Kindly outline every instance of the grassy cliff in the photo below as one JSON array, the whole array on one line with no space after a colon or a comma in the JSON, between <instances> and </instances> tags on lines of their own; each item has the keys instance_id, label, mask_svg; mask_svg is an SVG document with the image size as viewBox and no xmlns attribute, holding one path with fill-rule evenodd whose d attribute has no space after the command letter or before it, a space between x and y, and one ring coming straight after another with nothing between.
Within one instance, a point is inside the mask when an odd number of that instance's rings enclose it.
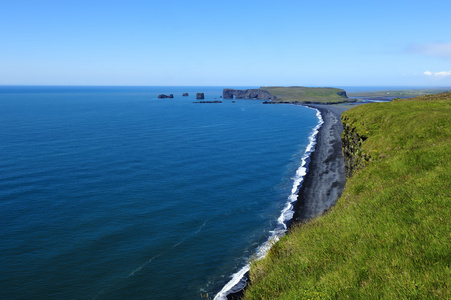
<instances>
[{"instance_id":1,"label":"grassy cliff","mask_svg":"<svg viewBox=\"0 0 451 300\"><path fill-rule=\"evenodd\" d=\"M343 89L324 87L312 88L314 87L299 87L295 86L293 87L261 87L260 89L266 90L272 95L277 97L277 100L273 102L279 101L288 102L298 102L333 103L338 103L350 101L347 97L346 93Z\"/></svg>"},{"instance_id":2,"label":"grassy cliff","mask_svg":"<svg viewBox=\"0 0 451 300\"><path fill-rule=\"evenodd\" d=\"M250 270L251 284L244 295L246 299L451 299L451 93L447 93L385 103L377 103L362 105L343 113L342 120L345 129L343 135L347 161L352 157L348 174L352 175L347 182L343 195L329 212L308 223L298 225L274 246L265 259L253 262Z\"/></svg>"}]
</instances>

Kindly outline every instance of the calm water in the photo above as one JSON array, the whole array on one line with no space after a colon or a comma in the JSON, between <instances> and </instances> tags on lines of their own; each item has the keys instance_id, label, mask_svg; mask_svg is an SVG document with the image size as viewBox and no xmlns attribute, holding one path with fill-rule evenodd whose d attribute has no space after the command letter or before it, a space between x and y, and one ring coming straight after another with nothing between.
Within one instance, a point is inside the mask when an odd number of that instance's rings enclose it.
<instances>
[{"instance_id":1,"label":"calm water","mask_svg":"<svg viewBox=\"0 0 451 300\"><path fill-rule=\"evenodd\" d=\"M257 100L224 100L222 104L193 104L195 92L205 92L207 100L213 100L222 94L222 87L0 87L0 299L198 299L202 293L217 293L230 279L231 275L241 269L257 247L267 240L273 230L291 192L294 176L307 146L313 129L318 123L316 111L301 106L281 105L263 105ZM174 93L174 99L156 99L159 93ZM188 92L191 96L181 97L182 92Z\"/></svg>"}]
</instances>

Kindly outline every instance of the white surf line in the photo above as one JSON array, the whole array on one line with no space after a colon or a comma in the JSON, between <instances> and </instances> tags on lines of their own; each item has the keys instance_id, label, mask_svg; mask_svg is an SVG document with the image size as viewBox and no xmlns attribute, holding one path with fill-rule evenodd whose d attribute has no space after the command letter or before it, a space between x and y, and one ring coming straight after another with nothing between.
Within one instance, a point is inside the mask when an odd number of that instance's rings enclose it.
<instances>
[{"instance_id":1,"label":"white surf line","mask_svg":"<svg viewBox=\"0 0 451 300\"><path fill-rule=\"evenodd\" d=\"M275 230L271 231L271 235L265 243L258 247L256 252L257 256L257 260L264 258L272 246L286 233L287 229L286 222L292 219L293 215L294 215L293 204L297 199L298 193L307 172L309 159L311 155L315 150L316 141L317 135L324 122L321 113L318 109L307 107L307 108L316 110L316 115L319 121L317 125L313 129L309 137L309 143L302 157L302 161L301 166L297 169L295 177L293 179L293 185L290 196L288 197L288 201L279 218L277 218L280 229L276 228ZM214 300L226 300L228 294L239 291L240 289L236 291L232 291L233 287L234 287L243 280L244 275L250 270L250 264L248 263L236 273L231 276L231 280L216 294ZM243 282L243 289L246 283L247 282Z\"/></svg>"},{"instance_id":2,"label":"white surf line","mask_svg":"<svg viewBox=\"0 0 451 300\"><path fill-rule=\"evenodd\" d=\"M287 231L287 226L286 222L291 220L294 214L294 209L293 203L297 201L299 191L301 187L308 169L308 164L310 160L311 155L315 150L316 142L316 138L319 131L324 121L319 110L315 109L316 111L316 115L319 121L313 130L309 137L309 143L303 155L301 160L302 162L300 167L296 171L296 173L293 179L293 184L290 196L288 197L288 201L279 218L278 219L278 224L283 227L283 233Z\"/></svg>"}]
</instances>

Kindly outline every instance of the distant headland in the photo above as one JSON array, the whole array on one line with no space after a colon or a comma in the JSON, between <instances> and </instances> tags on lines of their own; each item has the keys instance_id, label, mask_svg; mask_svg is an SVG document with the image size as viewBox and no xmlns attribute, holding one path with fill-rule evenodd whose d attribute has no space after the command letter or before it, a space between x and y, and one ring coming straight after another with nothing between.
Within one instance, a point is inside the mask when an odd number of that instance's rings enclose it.
<instances>
[{"instance_id":1,"label":"distant headland","mask_svg":"<svg viewBox=\"0 0 451 300\"><path fill-rule=\"evenodd\" d=\"M348 98L345 90L337 88L325 87L311 87L293 86L291 87L261 87L258 89L247 89L243 90L229 89L223 89L223 99L251 99L268 100L263 103L291 103L310 104L314 103L319 104L333 104L351 102L356 101Z\"/></svg>"}]
</instances>

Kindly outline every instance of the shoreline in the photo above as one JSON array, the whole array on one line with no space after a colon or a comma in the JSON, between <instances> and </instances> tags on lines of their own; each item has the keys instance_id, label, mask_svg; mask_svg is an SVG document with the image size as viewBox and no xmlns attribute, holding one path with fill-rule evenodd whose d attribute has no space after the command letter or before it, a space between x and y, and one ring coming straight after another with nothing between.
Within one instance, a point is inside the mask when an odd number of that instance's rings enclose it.
<instances>
[{"instance_id":1,"label":"shoreline","mask_svg":"<svg viewBox=\"0 0 451 300\"><path fill-rule=\"evenodd\" d=\"M294 203L297 201L299 188L304 179L307 172L311 154L315 151L316 138L321 127L324 122L322 118L321 113L318 109L310 107L305 107L314 111L318 120L317 125L313 128L311 133L308 138L309 142L301 159L301 164L297 169L294 177L292 177L293 183L291 193L287 198L286 206L281 210L281 214L277 220L277 226L271 233L266 242L262 243L256 250L256 260L263 258L273 245L276 242L288 231L295 212L294 209ZM249 280L249 276L250 264L248 263L241 269L232 275L230 280L215 296L214 300L235 299L239 299L246 287Z\"/></svg>"},{"instance_id":2,"label":"shoreline","mask_svg":"<svg viewBox=\"0 0 451 300\"><path fill-rule=\"evenodd\" d=\"M341 119L341 113L355 106L356 105L318 105L309 104L308 107L318 109L321 113L324 122L317 135L315 150L311 155L308 169L298 193L297 201L293 204L295 213L292 219L292 224L304 222L321 214L330 209L336 202L342 193L346 182L345 171L345 167L341 144L341 134L343 130Z\"/></svg>"},{"instance_id":3,"label":"shoreline","mask_svg":"<svg viewBox=\"0 0 451 300\"><path fill-rule=\"evenodd\" d=\"M356 105L324 104L304 104L304 106L318 110L323 122L316 135L315 140L316 140L314 149L306 160L308 160L306 173L299 188L296 201L292 203L294 213L292 218L287 223L287 233L293 225L304 222L321 214L331 208L342 194L346 181L343 155L341 145L341 134L343 130L341 119L341 113L355 106ZM246 280L246 285L240 290L226 295L227 300L235 300L242 299L245 290L249 280L247 271L243 276L241 280Z\"/></svg>"}]
</instances>

